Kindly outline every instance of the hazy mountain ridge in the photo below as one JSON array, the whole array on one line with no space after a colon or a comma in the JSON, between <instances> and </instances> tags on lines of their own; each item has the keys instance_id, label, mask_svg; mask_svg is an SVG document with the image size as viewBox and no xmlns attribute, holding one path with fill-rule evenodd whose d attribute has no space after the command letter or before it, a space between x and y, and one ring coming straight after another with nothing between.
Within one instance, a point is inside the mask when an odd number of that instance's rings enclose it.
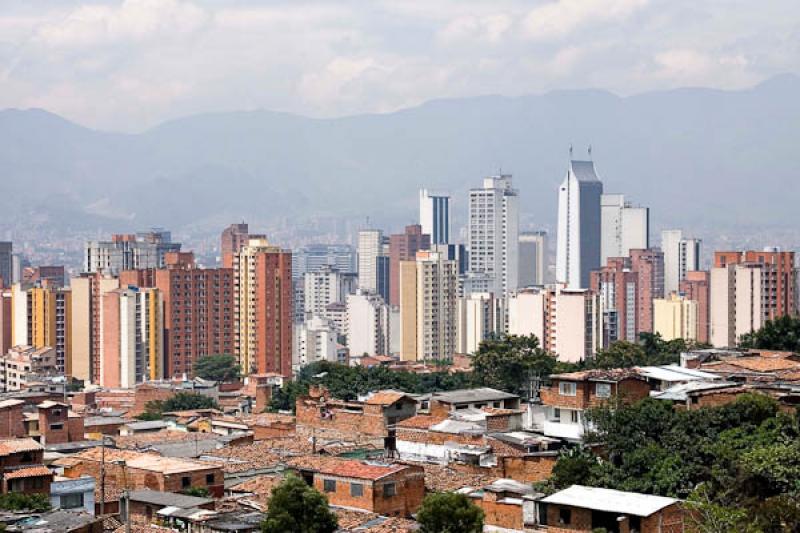
<instances>
[{"instance_id":1,"label":"hazy mountain ridge","mask_svg":"<svg viewBox=\"0 0 800 533\"><path fill-rule=\"evenodd\" d=\"M465 190L478 185L482 176L500 170L513 173L522 195L522 210L544 225L551 225L555 218L556 188L564 174L569 143L581 157L590 143L607 192L624 192L635 202L651 206L654 223L754 224L758 225L797 224L800 220L796 205L800 158L796 143L800 136L800 79L790 75L774 78L750 90L728 91L694 88L647 93L623 98L604 91L578 90L519 97L489 96L435 101L390 114L318 119L268 111L209 113L171 121L136 135L90 130L42 110L0 110L0 210L13 217L48 216L87 227L106 218L133 227L160 225L176 228L205 219L267 220L278 217L307 217L318 213L372 216L378 223L398 225L414 217L417 187L424 186L452 191L457 208L465 213Z\"/></svg>"}]
</instances>

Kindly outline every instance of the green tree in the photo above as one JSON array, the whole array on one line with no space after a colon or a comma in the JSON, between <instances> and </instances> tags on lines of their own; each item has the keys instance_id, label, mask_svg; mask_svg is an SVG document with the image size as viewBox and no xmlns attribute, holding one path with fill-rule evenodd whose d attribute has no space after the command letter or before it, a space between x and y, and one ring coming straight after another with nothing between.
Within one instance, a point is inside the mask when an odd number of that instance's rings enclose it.
<instances>
[{"instance_id":1,"label":"green tree","mask_svg":"<svg viewBox=\"0 0 800 533\"><path fill-rule=\"evenodd\" d=\"M784 351L800 352L800 317L782 316L773 320L769 320L758 330L742 336L739 343L740 347Z\"/></svg>"},{"instance_id":2,"label":"green tree","mask_svg":"<svg viewBox=\"0 0 800 533\"><path fill-rule=\"evenodd\" d=\"M556 464L553 469L551 480L555 489L561 490L575 484L582 485L586 485L592 473L597 460L591 453L582 448L574 447L562 452Z\"/></svg>"},{"instance_id":3,"label":"green tree","mask_svg":"<svg viewBox=\"0 0 800 533\"><path fill-rule=\"evenodd\" d=\"M180 392L166 400L154 400L148 401L145 405L145 412L136 417L140 420L160 420L165 412L204 409L215 409L219 407L212 397L190 392Z\"/></svg>"},{"instance_id":4,"label":"green tree","mask_svg":"<svg viewBox=\"0 0 800 533\"><path fill-rule=\"evenodd\" d=\"M511 393L525 395L531 378L535 376L545 377L555 372L558 366L556 357L541 348L537 337L533 335L527 336L510 335L494 339L483 340L480 345L478 351L474 356L472 362L474 378L477 384L502 390Z\"/></svg>"},{"instance_id":5,"label":"green tree","mask_svg":"<svg viewBox=\"0 0 800 533\"><path fill-rule=\"evenodd\" d=\"M23 511L21 510L41 512L46 511L50 509L50 502L47 494L26 494L15 492L10 492L5 494L0 495L0 509L12 511Z\"/></svg>"},{"instance_id":6,"label":"green tree","mask_svg":"<svg viewBox=\"0 0 800 533\"><path fill-rule=\"evenodd\" d=\"M646 364L647 356L644 347L638 344L623 340L612 343L608 348L600 350L590 362L590 366L597 368L624 368Z\"/></svg>"},{"instance_id":7,"label":"green tree","mask_svg":"<svg viewBox=\"0 0 800 533\"><path fill-rule=\"evenodd\" d=\"M338 529L337 517L329 508L327 499L320 492L309 486L301 479L293 475L288 475L283 482L273 489L268 502L268 509L265 520L261 523L261 530L265 533L284 533L288 532L303 533L332 533Z\"/></svg>"},{"instance_id":8,"label":"green tree","mask_svg":"<svg viewBox=\"0 0 800 533\"><path fill-rule=\"evenodd\" d=\"M479 507L472 503L466 495L454 493L434 493L426 496L417 514L417 522L421 525L420 533L479 533L483 531L484 519L484 513Z\"/></svg>"},{"instance_id":9,"label":"green tree","mask_svg":"<svg viewBox=\"0 0 800 533\"><path fill-rule=\"evenodd\" d=\"M225 354L219 354L215 355L209 355L199 358L194 368L195 375L203 379L221 382L230 382L238 380L241 374L239 365L236 359L233 355Z\"/></svg>"}]
</instances>

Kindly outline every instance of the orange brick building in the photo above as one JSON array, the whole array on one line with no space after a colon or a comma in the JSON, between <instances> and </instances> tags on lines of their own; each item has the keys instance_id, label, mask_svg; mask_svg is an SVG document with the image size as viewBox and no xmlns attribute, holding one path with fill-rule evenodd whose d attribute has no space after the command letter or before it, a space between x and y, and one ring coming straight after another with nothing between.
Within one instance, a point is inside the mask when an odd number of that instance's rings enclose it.
<instances>
[{"instance_id":1,"label":"orange brick building","mask_svg":"<svg viewBox=\"0 0 800 533\"><path fill-rule=\"evenodd\" d=\"M759 264L765 273L762 277L762 293L766 296L763 303L765 319L772 320L780 316L796 314L795 301L796 282L794 270L795 256L794 252L773 250L757 251L719 251L714 254L714 268L720 268L736 264Z\"/></svg>"},{"instance_id":2,"label":"orange brick building","mask_svg":"<svg viewBox=\"0 0 800 533\"><path fill-rule=\"evenodd\" d=\"M359 509L387 516L409 516L420 508L425 492L424 471L422 467L402 464L383 464L363 462L358 460L315 456L308 456L288 461L291 468L301 475L306 482L327 496L330 504Z\"/></svg>"}]
</instances>

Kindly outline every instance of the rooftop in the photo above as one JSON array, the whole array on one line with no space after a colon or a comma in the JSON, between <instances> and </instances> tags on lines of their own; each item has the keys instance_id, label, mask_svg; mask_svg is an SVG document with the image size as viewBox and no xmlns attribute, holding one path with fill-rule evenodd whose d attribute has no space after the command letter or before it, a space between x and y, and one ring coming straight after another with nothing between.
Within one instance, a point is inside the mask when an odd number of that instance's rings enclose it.
<instances>
[{"instance_id":1,"label":"rooftop","mask_svg":"<svg viewBox=\"0 0 800 533\"><path fill-rule=\"evenodd\" d=\"M43 450L44 448L41 444L30 438L21 438L17 439L4 439L0 440L0 456L6 456L15 453Z\"/></svg>"},{"instance_id":2,"label":"rooftop","mask_svg":"<svg viewBox=\"0 0 800 533\"><path fill-rule=\"evenodd\" d=\"M637 370L628 368L622 368L618 369L597 369L550 375L551 379L570 381L588 381L611 382L618 382L627 379L643 379Z\"/></svg>"},{"instance_id":3,"label":"rooftop","mask_svg":"<svg viewBox=\"0 0 800 533\"><path fill-rule=\"evenodd\" d=\"M5 473L3 478L6 480L26 478L48 476L52 476L53 472L48 468L44 466L31 466L33 467L22 468Z\"/></svg>"},{"instance_id":4,"label":"rooftop","mask_svg":"<svg viewBox=\"0 0 800 533\"><path fill-rule=\"evenodd\" d=\"M650 366L638 367L638 371L645 377L662 381L676 382L685 381L710 380L719 379L718 375L713 373L682 367L675 365L665 365L661 366Z\"/></svg>"},{"instance_id":5,"label":"rooftop","mask_svg":"<svg viewBox=\"0 0 800 533\"><path fill-rule=\"evenodd\" d=\"M515 399L519 396L495 389L485 388L463 389L446 392L437 392L432 394L431 399L450 404L469 403L501 400L508 399Z\"/></svg>"},{"instance_id":6,"label":"rooftop","mask_svg":"<svg viewBox=\"0 0 800 533\"><path fill-rule=\"evenodd\" d=\"M159 420L155 420L153 421L147 421L129 422L125 424L125 427L131 430L136 431L152 431L169 428L166 422Z\"/></svg>"},{"instance_id":7,"label":"rooftop","mask_svg":"<svg viewBox=\"0 0 800 533\"><path fill-rule=\"evenodd\" d=\"M644 517L649 516L669 506L679 502L677 499L616 490L610 489L573 485L568 488L551 495L541 500L543 503L570 506L581 508Z\"/></svg>"},{"instance_id":8,"label":"rooftop","mask_svg":"<svg viewBox=\"0 0 800 533\"><path fill-rule=\"evenodd\" d=\"M406 469L407 465L397 464L380 464L351 459L316 456L305 456L291 459L286 463L295 468L312 471L335 476L372 480L377 480Z\"/></svg>"},{"instance_id":9,"label":"rooftop","mask_svg":"<svg viewBox=\"0 0 800 533\"><path fill-rule=\"evenodd\" d=\"M364 403L368 405L391 405L404 398L410 398L407 394L399 391L385 390L387 391L378 391L367 398Z\"/></svg>"},{"instance_id":10,"label":"rooftop","mask_svg":"<svg viewBox=\"0 0 800 533\"><path fill-rule=\"evenodd\" d=\"M213 502L214 500L209 498L195 497L177 493L156 491L154 490L134 490L130 492L130 498L132 501L148 503L156 505L177 507L182 508L189 508L202 506Z\"/></svg>"},{"instance_id":11,"label":"rooftop","mask_svg":"<svg viewBox=\"0 0 800 533\"><path fill-rule=\"evenodd\" d=\"M192 471L207 470L213 468L218 465L177 458L169 458L147 453L142 453L129 450L121 450L106 448L105 453L105 463L124 460L129 468L159 472L167 475ZM98 448L93 448L74 455L82 460L100 461L102 450Z\"/></svg>"}]
</instances>

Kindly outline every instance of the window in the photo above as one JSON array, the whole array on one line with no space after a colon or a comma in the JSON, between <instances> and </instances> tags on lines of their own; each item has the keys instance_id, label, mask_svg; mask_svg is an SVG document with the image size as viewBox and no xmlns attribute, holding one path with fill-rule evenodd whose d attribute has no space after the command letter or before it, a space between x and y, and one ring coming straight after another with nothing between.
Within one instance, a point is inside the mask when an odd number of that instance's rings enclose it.
<instances>
[{"instance_id":1,"label":"window","mask_svg":"<svg viewBox=\"0 0 800 533\"><path fill-rule=\"evenodd\" d=\"M559 394L563 396L576 396L576 384L573 382L559 382Z\"/></svg>"},{"instance_id":2,"label":"window","mask_svg":"<svg viewBox=\"0 0 800 533\"><path fill-rule=\"evenodd\" d=\"M576 424L579 422L579 415L578 411L574 410L570 411L570 419L571 423Z\"/></svg>"},{"instance_id":3,"label":"window","mask_svg":"<svg viewBox=\"0 0 800 533\"><path fill-rule=\"evenodd\" d=\"M30 478L30 481L29 488L34 489L40 489L44 487L44 479L41 477L33 477L35 478Z\"/></svg>"},{"instance_id":4,"label":"window","mask_svg":"<svg viewBox=\"0 0 800 533\"><path fill-rule=\"evenodd\" d=\"M182 477L182 488L189 488L191 485L191 477L187 476L183 476L185 477Z\"/></svg>"},{"instance_id":5,"label":"window","mask_svg":"<svg viewBox=\"0 0 800 533\"><path fill-rule=\"evenodd\" d=\"M50 427L49 425L50 430L62 430L63 428L63 424L59 423L57 424L50 424Z\"/></svg>"},{"instance_id":6,"label":"window","mask_svg":"<svg viewBox=\"0 0 800 533\"><path fill-rule=\"evenodd\" d=\"M214 474L212 473L208 473L210 474L206 474L206 483L209 484L213 484L214 482Z\"/></svg>"},{"instance_id":7,"label":"window","mask_svg":"<svg viewBox=\"0 0 800 533\"><path fill-rule=\"evenodd\" d=\"M383 492L384 497L392 497L396 495L397 494L396 489L396 484L392 482L393 483L387 483L384 485Z\"/></svg>"},{"instance_id":8,"label":"window","mask_svg":"<svg viewBox=\"0 0 800 533\"><path fill-rule=\"evenodd\" d=\"M77 493L75 494L65 494L61 495L60 502L60 507L63 509L71 509L80 508L84 506L84 497L83 493Z\"/></svg>"},{"instance_id":9,"label":"window","mask_svg":"<svg viewBox=\"0 0 800 533\"><path fill-rule=\"evenodd\" d=\"M560 422L561 416L561 409L559 408L554 408L553 411L553 421Z\"/></svg>"},{"instance_id":10,"label":"window","mask_svg":"<svg viewBox=\"0 0 800 533\"><path fill-rule=\"evenodd\" d=\"M559 524L566 525L571 524L571 509L567 508L559 508Z\"/></svg>"},{"instance_id":11,"label":"window","mask_svg":"<svg viewBox=\"0 0 800 533\"><path fill-rule=\"evenodd\" d=\"M595 388L596 396L599 398L609 398L611 395L611 384L607 383L596 383Z\"/></svg>"},{"instance_id":12,"label":"window","mask_svg":"<svg viewBox=\"0 0 800 533\"><path fill-rule=\"evenodd\" d=\"M359 497L363 496L363 484L357 483L351 483L350 486L350 495L353 497Z\"/></svg>"},{"instance_id":13,"label":"window","mask_svg":"<svg viewBox=\"0 0 800 533\"><path fill-rule=\"evenodd\" d=\"M326 479L324 480L323 481L323 488L324 492L335 492L336 490L336 480Z\"/></svg>"}]
</instances>

